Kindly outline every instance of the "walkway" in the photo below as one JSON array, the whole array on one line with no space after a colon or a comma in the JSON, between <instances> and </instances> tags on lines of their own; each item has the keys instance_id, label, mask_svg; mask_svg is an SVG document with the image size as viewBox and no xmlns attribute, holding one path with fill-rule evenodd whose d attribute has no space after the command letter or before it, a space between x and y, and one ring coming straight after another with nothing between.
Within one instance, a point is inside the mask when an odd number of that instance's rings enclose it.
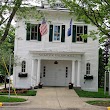
<instances>
[{"instance_id":1,"label":"walkway","mask_svg":"<svg viewBox=\"0 0 110 110\"><path fill-rule=\"evenodd\" d=\"M40 89L37 90L37 95L35 96L28 97L28 98L31 102L31 103L23 105L19 105L19 107L23 107L25 106L27 108L45 108L49 109L47 108L56 109L62 109L77 110L106 110L106 107L103 107L93 106L86 103L80 98L78 96L73 89L71 90L70 90L67 88L58 88L52 87L54 88L49 87L48 88L44 88Z\"/></svg>"}]
</instances>

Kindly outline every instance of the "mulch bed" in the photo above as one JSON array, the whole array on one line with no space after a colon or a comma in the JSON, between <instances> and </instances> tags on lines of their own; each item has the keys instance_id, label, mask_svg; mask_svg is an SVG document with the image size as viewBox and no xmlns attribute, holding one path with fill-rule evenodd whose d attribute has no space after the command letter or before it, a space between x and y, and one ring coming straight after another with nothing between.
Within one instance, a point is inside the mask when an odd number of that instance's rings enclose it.
<instances>
[{"instance_id":1,"label":"mulch bed","mask_svg":"<svg viewBox=\"0 0 110 110\"><path fill-rule=\"evenodd\" d=\"M16 89L16 93L18 94L22 94L27 92L29 89ZM9 89L8 88L6 89L2 89L1 88L0 93L9 93ZM10 89L10 93L13 94L14 94L14 90L12 89Z\"/></svg>"}]
</instances>

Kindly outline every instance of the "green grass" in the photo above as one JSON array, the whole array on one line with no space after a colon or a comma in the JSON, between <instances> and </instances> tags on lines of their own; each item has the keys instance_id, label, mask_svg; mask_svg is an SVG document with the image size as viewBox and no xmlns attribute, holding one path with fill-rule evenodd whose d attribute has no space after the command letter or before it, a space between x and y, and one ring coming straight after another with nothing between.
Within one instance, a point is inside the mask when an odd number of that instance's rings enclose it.
<instances>
[{"instance_id":1,"label":"green grass","mask_svg":"<svg viewBox=\"0 0 110 110\"><path fill-rule=\"evenodd\" d=\"M20 96L35 96L36 95L36 91L32 90L28 90L26 93L18 94L17 95ZM8 93L4 93L0 92L0 95L8 95ZM11 95L15 95L14 93L11 93Z\"/></svg>"},{"instance_id":2,"label":"green grass","mask_svg":"<svg viewBox=\"0 0 110 110\"><path fill-rule=\"evenodd\" d=\"M95 101L86 101L86 103L93 105L103 106L107 107L110 106L110 101L107 101L97 100Z\"/></svg>"},{"instance_id":3,"label":"green grass","mask_svg":"<svg viewBox=\"0 0 110 110\"><path fill-rule=\"evenodd\" d=\"M28 90L27 93L22 94L20 95L27 96L35 96L36 95L36 91L32 90Z\"/></svg>"},{"instance_id":4,"label":"green grass","mask_svg":"<svg viewBox=\"0 0 110 110\"><path fill-rule=\"evenodd\" d=\"M11 97L9 98L5 96L0 96L0 102L23 102L27 100L22 98L17 98Z\"/></svg>"},{"instance_id":5,"label":"green grass","mask_svg":"<svg viewBox=\"0 0 110 110\"><path fill-rule=\"evenodd\" d=\"M107 92L104 96L104 92L103 88L99 88L98 91L99 92L90 92L77 89L74 89L79 96L80 97L84 97L97 98L110 98L110 97Z\"/></svg>"}]
</instances>

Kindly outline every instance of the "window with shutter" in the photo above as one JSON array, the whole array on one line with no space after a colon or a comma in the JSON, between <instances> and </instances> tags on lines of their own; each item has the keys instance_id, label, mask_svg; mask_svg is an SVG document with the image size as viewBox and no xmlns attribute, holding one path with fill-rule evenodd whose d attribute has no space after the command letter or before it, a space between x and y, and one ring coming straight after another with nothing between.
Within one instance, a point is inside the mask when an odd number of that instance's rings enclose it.
<instances>
[{"instance_id":1,"label":"window with shutter","mask_svg":"<svg viewBox=\"0 0 110 110\"><path fill-rule=\"evenodd\" d=\"M49 42L53 42L51 41L56 42L65 42L65 25L50 25L50 27L49 31L50 29L49 34Z\"/></svg>"},{"instance_id":2,"label":"window with shutter","mask_svg":"<svg viewBox=\"0 0 110 110\"><path fill-rule=\"evenodd\" d=\"M59 25L54 25L53 30L53 41L61 41L61 26Z\"/></svg>"},{"instance_id":3,"label":"window with shutter","mask_svg":"<svg viewBox=\"0 0 110 110\"><path fill-rule=\"evenodd\" d=\"M27 23L27 36L26 40L36 40L41 41L41 37L39 29L40 24L33 24Z\"/></svg>"},{"instance_id":4,"label":"window with shutter","mask_svg":"<svg viewBox=\"0 0 110 110\"><path fill-rule=\"evenodd\" d=\"M81 35L86 34L87 34L87 26L75 25L73 25L73 31L72 38L72 42L83 42L87 43L87 39L83 39L81 36Z\"/></svg>"}]
</instances>

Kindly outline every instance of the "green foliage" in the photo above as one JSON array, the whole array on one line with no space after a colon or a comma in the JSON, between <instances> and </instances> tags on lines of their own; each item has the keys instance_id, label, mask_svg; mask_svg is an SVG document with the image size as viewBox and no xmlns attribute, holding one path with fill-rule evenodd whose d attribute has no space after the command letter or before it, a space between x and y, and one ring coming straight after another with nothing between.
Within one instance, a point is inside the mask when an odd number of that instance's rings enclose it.
<instances>
[{"instance_id":1,"label":"green foliage","mask_svg":"<svg viewBox=\"0 0 110 110\"><path fill-rule=\"evenodd\" d=\"M110 35L108 34L110 26L110 15L109 17L110 9L110 0L102 0L104 1L96 0L62 0L62 1L65 5L71 12L71 13L73 16L76 15L76 20L82 20L87 23L90 23L96 26L98 31L98 34L100 35L99 39L101 44L105 39L110 38ZM97 38L95 34L95 32L90 32L90 35L88 35L94 39L96 39Z\"/></svg>"},{"instance_id":2,"label":"green foliage","mask_svg":"<svg viewBox=\"0 0 110 110\"><path fill-rule=\"evenodd\" d=\"M22 102L26 101L26 99L20 98L11 97L9 98L5 96L0 96L0 102Z\"/></svg>"},{"instance_id":3,"label":"green foliage","mask_svg":"<svg viewBox=\"0 0 110 110\"><path fill-rule=\"evenodd\" d=\"M21 94L21 95L26 96L35 96L36 95L36 91L32 90L28 90L25 94Z\"/></svg>"},{"instance_id":4,"label":"green foliage","mask_svg":"<svg viewBox=\"0 0 110 110\"><path fill-rule=\"evenodd\" d=\"M0 46L0 74L5 74L6 72L6 70L4 66L3 59L2 59L3 57L8 68L9 64L9 58L11 54L13 59L14 42L15 34L14 35L15 31L15 28L12 26L11 25L9 32L9 33L6 39ZM3 34L4 27L2 27L0 31L1 34ZM1 39L1 35L0 37Z\"/></svg>"},{"instance_id":5,"label":"green foliage","mask_svg":"<svg viewBox=\"0 0 110 110\"><path fill-rule=\"evenodd\" d=\"M43 14L44 13L42 13L39 11L38 11L36 6L33 7L29 2L29 1L27 2L26 0L24 3L24 0L16 0L8 1L10 0L5 1L3 0L0 5L0 45L4 42L7 37L8 36L11 25L12 22L16 14L17 16L15 17L19 19L15 19L17 20L22 18L24 19L28 19L32 18L31 19L33 18L38 20L38 19L42 18ZM31 2L33 2L36 0L31 0ZM2 29L3 27L4 29L4 30Z\"/></svg>"},{"instance_id":6,"label":"green foliage","mask_svg":"<svg viewBox=\"0 0 110 110\"><path fill-rule=\"evenodd\" d=\"M22 7L24 8L19 8L16 14L16 16L18 20L21 19L26 19L27 20L35 18L33 19L38 20L42 18L43 16L43 12L42 12L39 10L37 10L37 7Z\"/></svg>"},{"instance_id":7,"label":"green foliage","mask_svg":"<svg viewBox=\"0 0 110 110\"><path fill-rule=\"evenodd\" d=\"M93 92L85 91L77 89L75 89L76 93L80 96L78 97L83 97L96 98L110 98L110 96L106 93L104 96L104 92L103 88L99 88L98 92Z\"/></svg>"}]
</instances>

